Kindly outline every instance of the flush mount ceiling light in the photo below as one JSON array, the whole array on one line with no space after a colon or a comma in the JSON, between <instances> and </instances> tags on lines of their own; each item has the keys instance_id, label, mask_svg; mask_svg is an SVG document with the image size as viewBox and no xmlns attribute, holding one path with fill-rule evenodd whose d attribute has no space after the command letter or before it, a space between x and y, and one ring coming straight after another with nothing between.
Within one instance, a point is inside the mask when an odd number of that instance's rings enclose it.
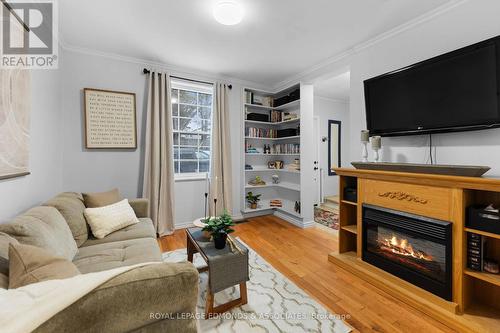
<instances>
[{"instance_id":1,"label":"flush mount ceiling light","mask_svg":"<svg viewBox=\"0 0 500 333\"><path fill-rule=\"evenodd\" d=\"M216 21L224 25L235 25L241 22L244 15L242 6L240 4L233 1L221 1L216 4L213 11L213 14Z\"/></svg>"}]
</instances>

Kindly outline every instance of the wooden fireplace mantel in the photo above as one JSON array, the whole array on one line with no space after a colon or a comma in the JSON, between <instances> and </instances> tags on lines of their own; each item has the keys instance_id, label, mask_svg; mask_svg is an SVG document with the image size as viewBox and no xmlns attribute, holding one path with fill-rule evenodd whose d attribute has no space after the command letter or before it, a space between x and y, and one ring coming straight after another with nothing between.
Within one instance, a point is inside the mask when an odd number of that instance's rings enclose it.
<instances>
[{"instance_id":1,"label":"wooden fireplace mantel","mask_svg":"<svg viewBox=\"0 0 500 333\"><path fill-rule=\"evenodd\" d=\"M490 256L500 262L500 236L466 228L466 208L475 204L500 204L500 179L480 177L465 177L351 169L352 168L337 168L336 172L340 177L339 181L340 191L339 243L338 252L329 254L329 261L347 270L397 298L455 329L461 331L483 332L496 331L500 326L500 275L496 275L468 270L466 262L466 238L469 231L488 237L488 249ZM445 300L437 296L365 262L361 259L362 249L362 204L368 204L446 221L452 222L452 284L453 292L452 301ZM357 202L344 200L344 187L357 187Z\"/></svg>"}]
</instances>

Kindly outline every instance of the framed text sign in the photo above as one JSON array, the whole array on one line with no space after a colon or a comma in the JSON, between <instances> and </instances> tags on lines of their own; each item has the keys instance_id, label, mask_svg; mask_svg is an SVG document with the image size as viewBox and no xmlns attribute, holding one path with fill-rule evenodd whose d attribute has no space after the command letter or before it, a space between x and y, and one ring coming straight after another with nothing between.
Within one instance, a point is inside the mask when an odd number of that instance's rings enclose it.
<instances>
[{"instance_id":1,"label":"framed text sign","mask_svg":"<svg viewBox=\"0 0 500 333\"><path fill-rule=\"evenodd\" d=\"M90 149L137 149L136 111L136 98L134 93L123 92L85 88L84 93L85 133L85 148Z\"/></svg>"}]
</instances>

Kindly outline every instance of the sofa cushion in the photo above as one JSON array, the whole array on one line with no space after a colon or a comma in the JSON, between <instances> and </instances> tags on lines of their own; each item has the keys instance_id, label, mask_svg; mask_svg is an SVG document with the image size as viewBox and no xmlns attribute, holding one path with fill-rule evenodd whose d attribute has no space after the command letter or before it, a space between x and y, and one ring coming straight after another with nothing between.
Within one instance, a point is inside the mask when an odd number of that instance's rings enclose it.
<instances>
[{"instance_id":1,"label":"sofa cushion","mask_svg":"<svg viewBox=\"0 0 500 333\"><path fill-rule=\"evenodd\" d=\"M81 274L73 263L62 257L54 256L43 249L34 246L21 244L10 244L9 251L9 289L17 288L34 283L50 280L69 278Z\"/></svg>"},{"instance_id":2,"label":"sofa cushion","mask_svg":"<svg viewBox=\"0 0 500 333\"><path fill-rule=\"evenodd\" d=\"M25 213L18 216L8 223L0 224L0 232L3 232L15 238L21 243L36 246L44 249L54 255L63 257L71 261L74 257L77 251L77 246L72 234L64 218L55 207L39 206L31 209Z\"/></svg>"},{"instance_id":3,"label":"sofa cushion","mask_svg":"<svg viewBox=\"0 0 500 333\"><path fill-rule=\"evenodd\" d=\"M9 277L9 262L8 258L9 246L11 244L20 244L17 240L4 233L0 232L0 288L7 289L9 282L8 275Z\"/></svg>"},{"instance_id":4,"label":"sofa cushion","mask_svg":"<svg viewBox=\"0 0 500 333\"><path fill-rule=\"evenodd\" d=\"M46 202L44 205L54 207L62 214L65 219L78 246L84 243L88 237L88 227L84 215L84 211L85 207L82 195L74 192L66 192L60 194Z\"/></svg>"},{"instance_id":5,"label":"sofa cushion","mask_svg":"<svg viewBox=\"0 0 500 333\"><path fill-rule=\"evenodd\" d=\"M172 263L156 264L135 268L116 276L88 293L58 313L38 327L33 333L76 332L150 332L197 333L196 306L198 298L198 286L199 276L195 267L190 262L183 263ZM159 318L151 318L151 314L160 312L168 314L172 320L165 317Z\"/></svg>"},{"instance_id":6,"label":"sofa cushion","mask_svg":"<svg viewBox=\"0 0 500 333\"><path fill-rule=\"evenodd\" d=\"M129 199L129 203L133 209L135 213L138 218L145 218L150 217L150 209L149 200L145 198L137 198L135 199Z\"/></svg>"},{"instance_id":7,"label":"sofa cushion","mask_svg":"<svg viewBox=\"0 0 500 333\"><path fill-rule=\"evenodd\" d=\"M92 193L83 193L82 195L84 199L85 206L88 208L94 208L106 206L113 204L120 201L121 199L118 189L116 188L106 192Z\"/></svg>"},{"instance_id":8,"label":"sofa cushion","mask_svg":"<svg viewBox=\"0 0 500 333\"><path fill-rule=\"evenodd\" d=\"M111 205L95 208L85 208L84 214L88 224L89 224L93 235L97 238L101 239L113 232L139 222L139 221L127 199L121 201Z\"/></svg>"},{"instance_id":9,"label":"sofa cushion","mask_svg":"<svg viewBox=\"0 0 500 333\"><path fill-rule=\"evenodd\" d=\"M139 222L131 225L119 230L112 233L101 239L98 239L92 236L91 235L86 242L81 245L82 247L119 241L135 239L140 238L156 238L155 230L151 218L139 218Z\"/></svg>"},{"instance_id":10,"label":"sofa cushion","mask_svg":"<svg viewBox=\"0 0 500 333\"><path fill-rule=\"evenodd\" d=\"M148 262L155 262L162 261L160 250L156 239L150 238L137 239L122 241L108 243L89 246L79 248L78 252L73 261L81 273L86 273L106 270L119 267Z\"/></svg>"}]
</instances>

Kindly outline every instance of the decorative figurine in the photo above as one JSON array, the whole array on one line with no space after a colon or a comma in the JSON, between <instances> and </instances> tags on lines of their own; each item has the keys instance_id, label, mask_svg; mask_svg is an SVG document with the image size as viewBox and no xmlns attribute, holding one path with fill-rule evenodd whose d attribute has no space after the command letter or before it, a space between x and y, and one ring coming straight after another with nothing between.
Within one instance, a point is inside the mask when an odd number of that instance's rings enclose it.
<instances>
[{"instance_id":1,"label":"decorative figurine","mask_svg":"<svg viewBox=\"0 0 500 333\"><path fill-rule=\"evenodd\" d=\"M294 207L295 213L296 211L299 215L301 211L301 206L300 201L295 201L295 205Z\"/></svg>"},{"instance_id":2,"label":"decorative figurine","mask_svg":"<svg viewBox=\"0 0 500 333\"><path fill-rule=\"evenodd\" d=\"M266 182L262 180L262 178L260 176L256 176L255 179L249 181L248 184L254 186L261 186L266 185Z\"/></svg>"},{"instance_id":3,"label":"decorative figurine","mask_svg":"<svg viewBox=\"0 0 500 333\"><path fill-rule=\"evenodd\" d=\"M278 184L280 182L279 175L275 174L274 175L273 174L271 178L272 178L273 185L274 184Z\"/></svg>"}]
</instances>

